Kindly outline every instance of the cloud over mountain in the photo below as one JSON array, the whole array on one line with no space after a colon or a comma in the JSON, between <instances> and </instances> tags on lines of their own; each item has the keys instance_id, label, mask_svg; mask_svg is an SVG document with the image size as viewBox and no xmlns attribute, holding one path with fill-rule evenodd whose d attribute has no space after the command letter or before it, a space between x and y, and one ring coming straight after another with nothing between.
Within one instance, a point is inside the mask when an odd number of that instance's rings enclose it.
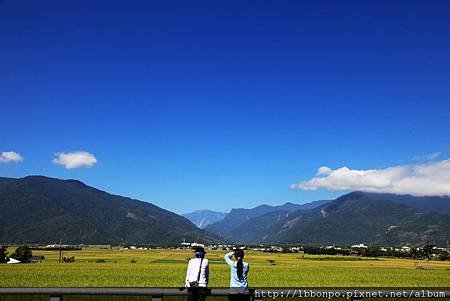
<instances>
[{"instance_id":1,"label":"cloud over mountain","mask_svg":"<svg viewBox=\"0 0 450 301\"><path fill-rule=\"evenodd\" d=\"M91 167L98 162L96 158L93 154L84 151L77 151L79 152L61 153L57 153L56 158L52 160L53 164L62 165L67 169L74 169L84 167Z\"/></svg>"},{"instance_id":2,"label":"cloud over mountain","mask_svg":"<svg viewBox=\"0 0 450 301\"><path fill-rule=\"evenodd\" d=\"M427 195L450 195L450 158L445 160L412 165L402 165L379 169L355 170L345 166L334 170L327 167L321 167L313 179L290 185L291 189L297 189L313 191L322 188L332 191L353 190L357 190L369 192L381 192L401 194L408 194L420 196Z\"/></svg>"},{"instance_id":3,"label":"cloud over mountain","mask_svg":"<svg viewBox=\"0 0 450 301\"><path fill-rule=\"evenodd\" d=\"M15 162L15 163L23 161L23 157L20 154L13 151L8 151L6 152L2 152L0 156L0 163L4 163Z\"/></svg>"}]
</instances>

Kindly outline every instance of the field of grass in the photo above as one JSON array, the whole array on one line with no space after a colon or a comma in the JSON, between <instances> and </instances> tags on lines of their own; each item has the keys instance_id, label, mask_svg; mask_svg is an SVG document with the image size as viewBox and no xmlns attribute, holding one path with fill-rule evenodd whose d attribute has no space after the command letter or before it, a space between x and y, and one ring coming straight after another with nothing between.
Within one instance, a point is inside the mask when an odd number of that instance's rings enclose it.
<instances>
[{"instance_id":1,"label":"field of grass","mask_svg":"<svg viewBox=\"0 0 450 301\"><path fill-rule=\"evenodd\" d=\"M187 260L193 253L188 250L120 250L116 248L111 250L97 249L85 249L81 251L65 251L63 257L75 256L76 263L58 263L58 251L34 251L32 255L44 255L47 259L41 263L12 265L0 264L0 287L178 287L183 286ZM450 285L450 262L424 261L416 261L408 259L341 257L343 256L321 256L250 252L246 253L245 261L250 263L249 283L253 287L420 287L442 287ZM227 287L229 282L229 270L223 261L224 251L209 251L207 257L210 262L210 287ZM137 263L130 263L133 258ZM416 269L416 265L424 268Z\"/></svg>"}]
</instances>

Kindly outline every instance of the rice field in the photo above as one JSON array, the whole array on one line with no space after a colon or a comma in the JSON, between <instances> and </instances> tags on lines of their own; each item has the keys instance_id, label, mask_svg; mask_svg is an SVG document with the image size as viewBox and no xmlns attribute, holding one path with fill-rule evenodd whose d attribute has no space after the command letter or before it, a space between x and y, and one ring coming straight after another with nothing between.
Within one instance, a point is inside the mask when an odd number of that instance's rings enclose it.
<instances>
[{"instance_id":1,"label":"rice field","mask_svg":"<svg viewBox=\"0 0 450 301\"><path fill-rule=\"evenodd\" d=\"M100 249L88 248L81 251L67 251L62 254L66 257L75 256L76 261L72 263L58 263L59 251L33 251L33 255L44 255L46 259L42 263L9 265L10 264L0 264L0 287L183 287L187 262L193 252L187 250L140 250ZM369 258L291 254L264 253L248 251L244 260L250 263L249 284L253 287L448 287L450 283L450 261L443 262L435 261L415 261L411 259ZM225 251L208 251L207 257L210 263L210 287L227 287L229 282L229 270L223 259Z\"/></svg>"}]
</instances>

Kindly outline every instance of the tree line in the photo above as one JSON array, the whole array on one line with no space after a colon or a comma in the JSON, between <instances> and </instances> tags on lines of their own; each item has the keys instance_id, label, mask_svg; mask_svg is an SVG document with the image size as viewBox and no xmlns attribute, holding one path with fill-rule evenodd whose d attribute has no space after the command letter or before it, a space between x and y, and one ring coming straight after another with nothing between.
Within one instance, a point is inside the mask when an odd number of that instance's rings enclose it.
<instances>
[{"instance_id":1,"label":"tree line","mask_svg":"<svg viewBox=\"0 0 450 301\"><path fill-rule=\"evenodd\" d=\"M9 257L20 261L21 262L27 262L31 259L32 255L33 257L31 248L27 246L19 246ZM7 263L8 261L8 248L7 246L3 246L1 247L0 248L0 263Z\"/></svg>"},{"instance_id":2,"label":"tree line","mask_svg":"<svg viewBox=\"0 0 450 301\"><path fill-rule=\"evenodd\" d=\"M400 250L393 248L369 247L365 248L337 248L333 247L329 248L317 246L304 246L300 249L306 254L321 255L341 255L345 256L354 255L365 257L389 257L402 258L425 259L430 260L435 259L444 261L450 259L450 256L448 251L435 248L433 244L429 244L429 243L420 248L411 248L408 250ZM284 248L282 252L291 252L290 248Z\"/></svg>"}]
</instances>

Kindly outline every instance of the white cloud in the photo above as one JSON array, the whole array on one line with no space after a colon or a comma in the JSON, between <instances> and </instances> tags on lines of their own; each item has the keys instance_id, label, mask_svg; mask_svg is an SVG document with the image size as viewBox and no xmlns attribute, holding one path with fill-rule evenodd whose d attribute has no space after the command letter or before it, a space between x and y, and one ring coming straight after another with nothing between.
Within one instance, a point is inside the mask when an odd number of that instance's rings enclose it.
<instances>
[{"instance_id":1,"label":"white cloud","mask_svg":"<svg viewBox=\"0 0 450 301\"><path fill-rule=\"evenodd\" d=\"M419 155L412 158L412 160L419 161L431 161L437 159L443 153L439 152L434 152L424 155Z\"/></svg>"},{"instance_id":2,"label":"white cloud","mask_svg":"<svg viewBox=\"0 0 450 301\"><path fill-rule=\"evenodd\" d=\"M334 170L325 167L321 167L314 178L297 184L290 184L290 189L300 189L313 191L322 188L332 191L349 190L357 190L371 192L383 192L401 194L409 194L421 196L426 195L450 195L450 158L441 161L412 165L402 165L381 169L355 170L344 167Z\"/></svg>"},{"instance_id":3,"label":"white cloud","mask_svg":"<svg viewBox=\"0 0 450 301\"><path fill-rule=\"evenodd\" d=\"M84 167L92 167L97 161L94 155L84 151L77 151L79 152L61 153L57 153L56 158L51 161L55 164L62 165L67 169L72 169Z\"/></svg>"},{"instance_id":4,"label":"white cloud","mask_svg":"<svg viewBox=\"0 0 450 301\"><path fill-rule=\"evenodd\" d=\"M23 157L20 154L13 151L9 151L7 152L2 152L0 156L0 163L2 163L15 162L15 163L23 161Z\"/></svg>"},{"instance_id":5,"label":"white cloud","mask_svg":"<svg viewBox=\"0 0 450 301\"><path fill-rule=\"evenodd\" d=\"M333 170L328 167L324 166L323 166L319 168L317 173L316 176L320 176L327 175L331 174L332 171Z\"/></svg>"}]
</instances>

